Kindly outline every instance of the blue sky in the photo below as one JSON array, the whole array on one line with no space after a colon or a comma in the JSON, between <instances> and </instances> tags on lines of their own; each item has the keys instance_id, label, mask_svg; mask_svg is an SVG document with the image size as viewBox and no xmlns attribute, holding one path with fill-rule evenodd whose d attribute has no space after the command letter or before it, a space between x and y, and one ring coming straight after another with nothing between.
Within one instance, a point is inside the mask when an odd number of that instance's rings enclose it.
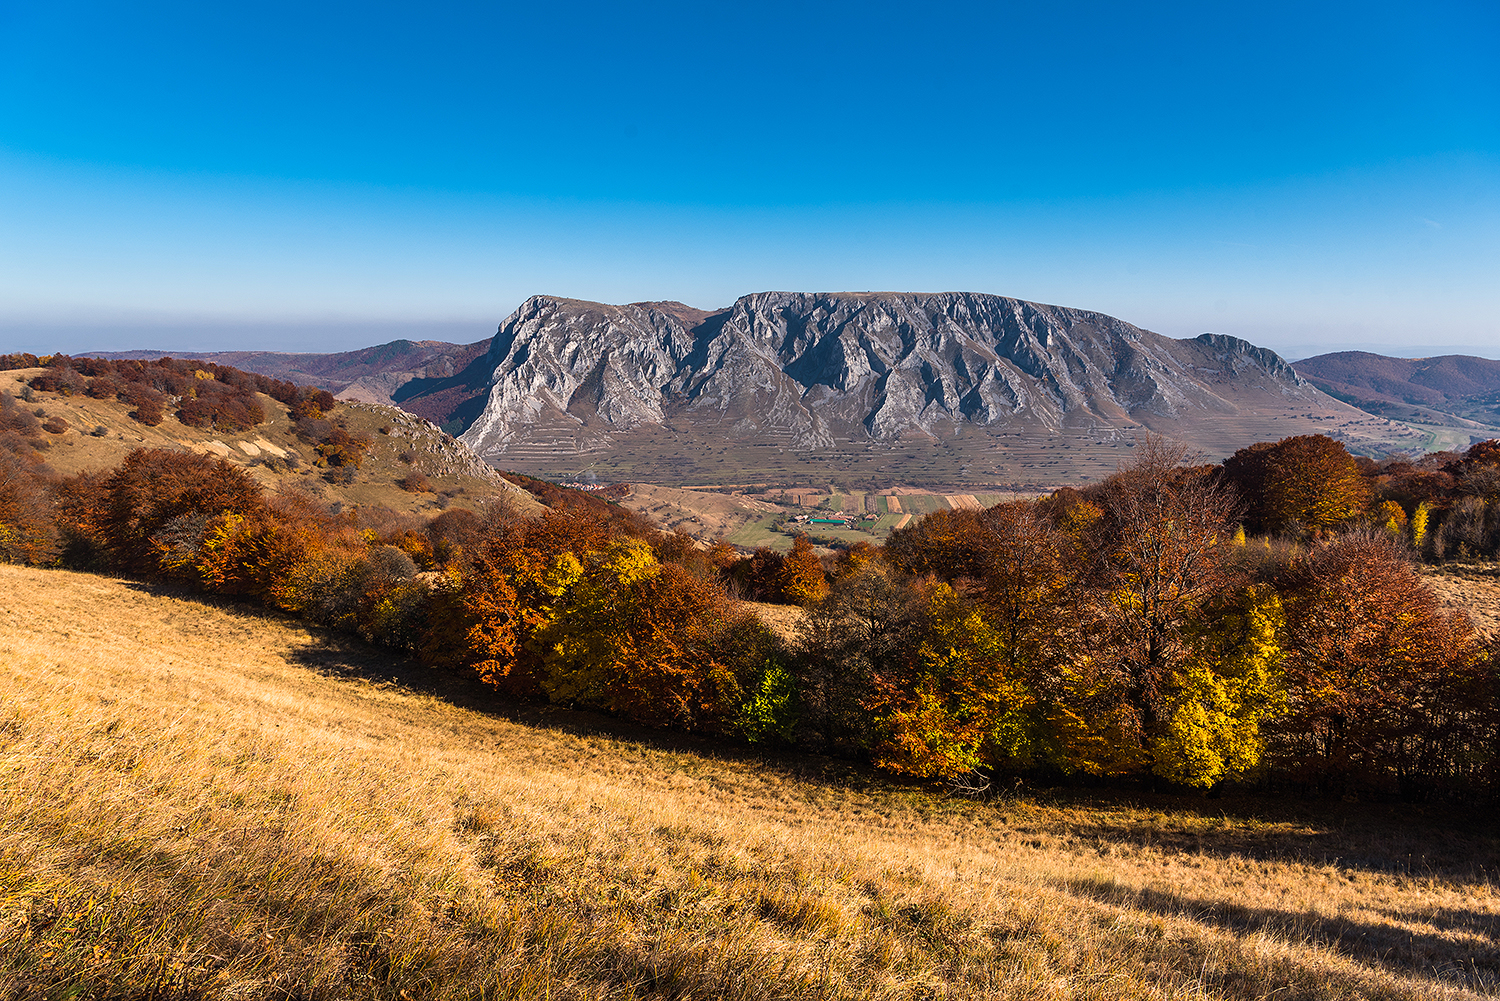
<instances>
[{"instance_id":1,"label":"blue sky","mask_svg":"<svg viewBox=\"0 0 1500 1001\"><path fill-rule=\"evenodd\" d=\"M613 301L671 298L710 308L757 290L977 290L1100 310L1173 336L1225 331L1296 357L1348 347L1407 354L1461 351L1500 357L1500 14L1493 2L1398 4L638 4L22 3L0 0L0 349L110 348L339 350L403 336L478 341L526 296L537 292Z\"/></svg>"}]
</instances>

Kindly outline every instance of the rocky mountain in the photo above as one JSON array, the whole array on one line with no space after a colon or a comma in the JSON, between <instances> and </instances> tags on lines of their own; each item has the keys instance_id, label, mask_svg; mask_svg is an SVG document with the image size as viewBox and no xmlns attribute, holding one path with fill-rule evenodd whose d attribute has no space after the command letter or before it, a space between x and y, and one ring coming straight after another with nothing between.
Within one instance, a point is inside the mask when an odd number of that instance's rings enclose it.
<instances>
[{"instance_id":1,"label":"rocky mountain","mask_svg":"<svg viewBox=\"0 0 1500 1001\"><path fill-rule=\"evenodd\" d=\"M1468 428L1480 433L1500 427L1500 361L1478 357L1452 355L1427 358L1396 358L1358 351L1325 354L1296 362L1298 372L1323 390L1370 413L1408 421Z\"/></svg>"},{"instance_id":2,"label":"rocky mountain","mask_svg":"<svg viewBox=\"0 0 1500 1001\"><path fill-rule=\"evenodd\" d=\"M481 364L491 373L484 408L462 439L493 464L551 475L592 469L602 475L660 482L743 482L817 476L926 482L1066 483L1108 473L1144 429L1172 435L1217 458L1253 441L1315 430L1343 435L1356 450L1381 451L1417 444L1413 431L1338 402L1302 378L1274 353L1220 333L1177 341L1100 313L977 293L763 293L744 296L728 309L709 312L674 303L605 304L545 296L531 297L502 323Z\"/></svg>"}]
</instances>

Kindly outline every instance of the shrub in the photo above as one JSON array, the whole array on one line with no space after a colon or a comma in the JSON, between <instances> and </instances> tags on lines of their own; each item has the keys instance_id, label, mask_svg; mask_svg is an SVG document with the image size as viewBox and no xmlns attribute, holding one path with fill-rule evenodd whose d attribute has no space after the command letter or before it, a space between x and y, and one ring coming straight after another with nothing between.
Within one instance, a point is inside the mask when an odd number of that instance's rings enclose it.
<instances>
[{"instance_id":1,"label":"shrub","mask_svg":"<svg viewBox=\"0 0 1500 1001\"><path fill-rule=\"evenodd\" d=\"M148 426L158 426L165 417L164 406L166 399L164 394L148 385L141 383L132 383L123 391L122 396L134 409L129 412L129 416L138 422Z\"/></svg>"},{"instance_id":2,"label":"shrub","mask_svg":"<svg viewBox=\"0 0 1500 1001\"><path fill-rule=\"evenodd\" d=\"M397 481L397 485L404 491L415 493L430 492L432 488L430 480L423 474L414 470L405 477Z\"/></svg>"},{"instance_id":3,"label":"shrub","mask_svg":"<svg viewBox=\"0 0 1500 1001\"><path fill-rule=\"evenodd\" d=\"M102 481L101 510L91 517L114 566L130 572L151 574L160 571L151 537L181 515L216 515L226 512L249 514L263 506L260 488L243 470L223 460L191 453L159 449L131 451L122 464Z\"/></svg>"}]
</instances>

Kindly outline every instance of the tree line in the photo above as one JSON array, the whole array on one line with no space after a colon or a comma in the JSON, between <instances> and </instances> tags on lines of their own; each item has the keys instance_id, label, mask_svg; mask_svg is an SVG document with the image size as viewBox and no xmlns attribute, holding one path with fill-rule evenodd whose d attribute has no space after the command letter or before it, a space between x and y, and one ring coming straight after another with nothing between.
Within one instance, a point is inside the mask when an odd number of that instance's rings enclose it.
<instances>
[{"instance_id":1,"label":"tree line","mask_svg":"<svg viewBox=\"0 0 1500 1001\"><path fill-rule=\"evenodd\" d=\"M46 471L24 403L0 395L0 547L7 560L101 570L251 600L403 650L436 668L473 672L503 694L607 712L629 720L796 750L861 757L892 773L977 787L1004 775L1051 781L1134 781L1204 790L1232 782L1301 795L1493 799L1500 788L1500 657L1461 614L1444 611L1421 581L1417 560L1494 555L1490 512L1500 500L1500 448L1485 442L1463 454L1372 463L1319 435L1251 446L1219 465L1190 465L1183 451L1155 437L1141 442L1132 463L1101 483L977 511L936 511L886 541L820 556L803 536L788 554L695 544L602 497L516 477L552 504L540 517L524 517L498 500L479 511L451 509L429 520L373 508L335 513L295 488L268 495L237 465L195 453L138 449L112 471L59 478ZM806 626L793 642L775 637L739 598L800 605Z\"/></svg>"}]
</instances>

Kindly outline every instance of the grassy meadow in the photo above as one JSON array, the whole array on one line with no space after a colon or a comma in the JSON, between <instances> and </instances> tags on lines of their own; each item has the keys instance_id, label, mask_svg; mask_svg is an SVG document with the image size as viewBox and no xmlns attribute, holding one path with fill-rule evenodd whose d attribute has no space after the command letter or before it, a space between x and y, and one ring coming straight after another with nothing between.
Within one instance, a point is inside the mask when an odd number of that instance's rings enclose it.
<instances>
[{"instance_id":1,"label":"grassy meadow","mask_svg":"<svg viewBox=\"0 0 1500 1001\"><path fill-rule=\"evenodd\" d=\"M261 999L620 998L1465 998L1500 992L1500 838L1479 821L1374 804L1319 805L1020 790L983 802L887 782L842 762L768 759L554 710L492 707L462 679L438 678L366 646L274 616L89 575L0 565L0 997Z\"/></svg>"}]
</instances>

